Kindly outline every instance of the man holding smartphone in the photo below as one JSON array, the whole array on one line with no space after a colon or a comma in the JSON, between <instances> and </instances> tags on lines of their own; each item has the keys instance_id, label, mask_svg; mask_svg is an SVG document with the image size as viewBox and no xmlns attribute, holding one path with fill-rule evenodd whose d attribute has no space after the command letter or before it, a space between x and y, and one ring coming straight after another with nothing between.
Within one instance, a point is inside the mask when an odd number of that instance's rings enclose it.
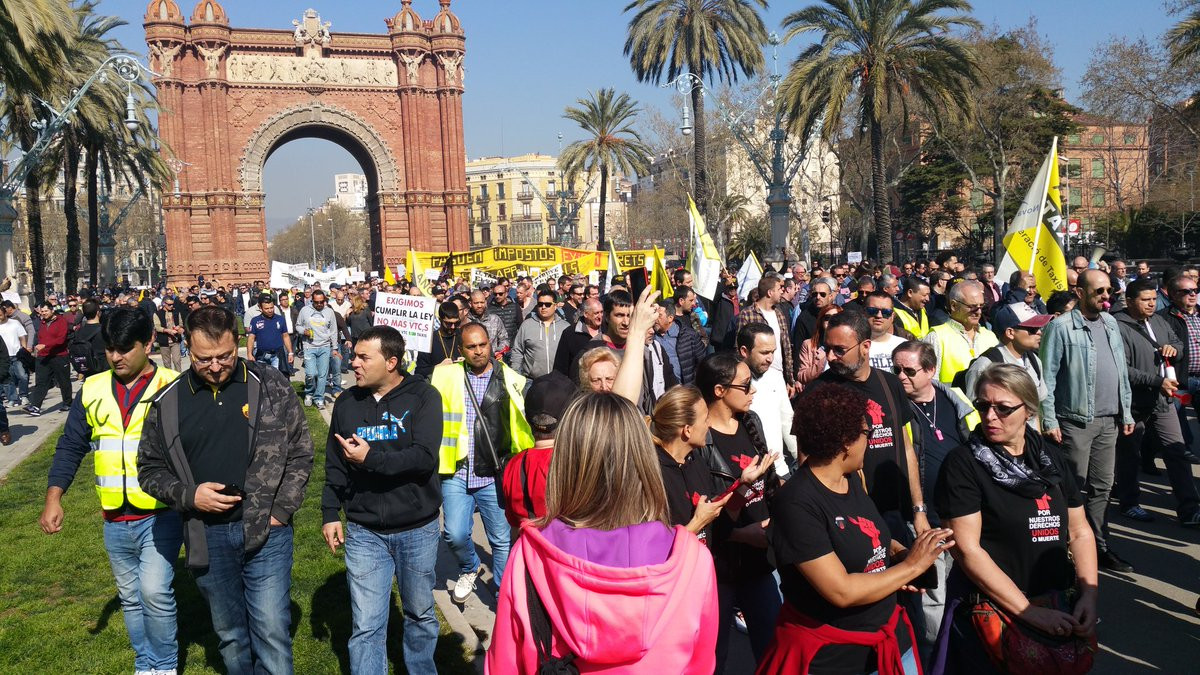
<instances>
[{"instance_id":1,"label":"man holding smartphone","mask_svg":"<svg viewBox=\"0 0 1200 675\"><path fill-rule=\"evenodd\" d=\"M287 379L276 368L239 358L235 315L226 308L208 304L189 314L184 331L191 355L191 369L162 391L147 414L138 455L140 484L148 493L183 514L187 564L210 607L213 626L228 673L291 673L290 594L293 549L292 514L300 507L311 468L314 449L301 406Z\"/></svg>"}]
</instances>

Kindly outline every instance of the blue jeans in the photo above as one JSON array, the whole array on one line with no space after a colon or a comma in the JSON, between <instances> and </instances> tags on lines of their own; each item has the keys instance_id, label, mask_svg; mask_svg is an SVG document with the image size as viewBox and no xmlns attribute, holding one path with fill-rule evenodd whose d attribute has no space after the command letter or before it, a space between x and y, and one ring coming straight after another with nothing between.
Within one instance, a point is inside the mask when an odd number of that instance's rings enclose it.
<instances>
[{"instance_id":1,"label":"blue jeans","mask_svg":"<svg viewBox=\"0 0 1200 675\"><path fill-rule=\"evenodd\" d=\"M28 397L29 391L29 376L23 364L15 357L10 360L10 374L8 379L4 383L4 395L7 400L14 403L18 401L18 396Z\"/></svg>"},{"instance_id":2,"label":"blue jeans","mask_svg":"<svg viewBox=\"0 0 1200 675\"><path fill-rule=\"evenodd\" d=\"M509 554L511 529L497 498L494 483L482 488L468 489L464 478L451 477L442 480L444 538L459 563L460 574L475 571L481 564L471 537L474 522L473 515L477 508L480 513L491 549L493 560L492 569L497 587L499 587Z\"/></svg>"},{"instance_id":3,"label":"blue jeans","mask_svg":"<svg viewBox=\"0 0 1200 675\"><path fill-rule=\"evenodd\" d=\"M262 364L269 365L274 368L278 369L280 361L278 353L273 351L260 351L255 357L255 362Z\"/></svg>"},{"instance_id":4,"label":"blue jeans","mask_svg":"<svg viewBox=\"0 0 1200 675\"><path fill-rule=\"evenodd\" d=\"M173 511L162 511L157 515L133 521L105 522L103 529L104 544L115 579L125 624L135 654L134 671L171 670L176 669L179 650L176 633L176 602L172 587L174 568L182 543L181 515Z\"/></svg>"},{"instance_id":5,"label":"blue jeans","mask_svg":"<svg viewBox=\"0 0 1200 675\"><path fill-rule=\"evenodd\" d=\"M404 618L403 639L404 663L409 673L437 673L434 654L440 628L434 607L433 593L438 546L439 523L435 519L424 526L392 534L381 534L352 522L346 525L345 558L351 601L353 629L348 646L352 673L388 673L386 648L387 628L393 578L398 580L401 606Z\"/></svg>"},{"instance_id":6,"label":"blue jeans","mask_svg":"<svg viewBox=\"0 0 1200 675\"><path fill-rule=\"evenodd\" d=\"M340 348L334 348L330 353L328 372L328 385L331 393L336 396L343 391L342 380L342 366L343 360Z\"/></svg>"},{"instance_id":7,"label":"blue jeans","mask_svg":"<svg viewBox=\"0 0 1200 675\"><path fill-rule=\"evenodd\" d=\"M308 345L304 351L303 360L306 378L305 395L312 398L314 403L323 401L329 372L330 358L330 346L316 347Z\"/></svg>"},{"instance_id":8,"label":"blue jeans","mask_svg":"<svg viewBox=\"0 0 1200 675\"><path fill-rule=\"evenodd\" d=\"M916 657L914 650L911 648L902 655L902 663L903 673L906 675L918 675L918 671ZM874 671L871 675L878 675L878 671Z\"/></svg>"},{"instance_id":9,"label":"blue jeans","mask_svg":"<svg viewBox=\"0 0 1200 675\"><path fill-rule=\"evenodd\" d=\"M261 549L251 554L244 551L243 522L237 522L205 526L210 566L195 571L195 579L202 594L209 603L213 626L225 666L230 675L258 673L291 673L293 669L290 629L290 593L293 552L293 531L291 526L271 527L267 541Z\"/></svg>"}]
</instances>

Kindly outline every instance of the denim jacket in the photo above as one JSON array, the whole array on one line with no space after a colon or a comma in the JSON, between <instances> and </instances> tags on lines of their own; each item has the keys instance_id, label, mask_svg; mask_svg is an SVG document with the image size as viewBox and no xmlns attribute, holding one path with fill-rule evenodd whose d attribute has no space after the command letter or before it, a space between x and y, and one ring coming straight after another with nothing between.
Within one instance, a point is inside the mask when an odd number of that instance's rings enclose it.
<instances>
[{"instance_id":1,"label":"denim jacket","mask_svg":"<svg viewBox=\"0 0 1200 675\"><path fill-rule=\"evenodd\" d=\"M1040 349L1044 379L1048 394L1041 404L1043 430L1059 428L1059 417L1085 424L1094 420L1096 387L1113 385L1113 383L1096 383L1096 352L1090 332L1086 327L1081 312L1076 309L1055 319L1045 328ZM1119 411L1122 425L1133 424L1131 409L1131 392L1124 345L1116 320L1109 313L1101 313L1100 317L1106 329L1106 335L1116 363Z\"/></svg>"}]
</instances>

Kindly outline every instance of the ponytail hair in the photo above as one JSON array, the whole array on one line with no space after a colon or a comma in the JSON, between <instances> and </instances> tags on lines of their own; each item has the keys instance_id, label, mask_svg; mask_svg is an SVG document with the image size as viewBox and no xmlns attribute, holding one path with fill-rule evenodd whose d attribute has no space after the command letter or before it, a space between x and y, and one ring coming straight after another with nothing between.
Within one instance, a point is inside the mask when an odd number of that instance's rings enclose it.
<instances>
[{"instance_id":1,"label":"ponytail hair","mask_svg":"<svg viewBox=\"0 0 1200 675\"><path fill-rule=\"evenodd\" d=\"M659 398L651 414L647 419L655 446L664 447L673 440L679 437L683 427L696 424L695 404L703 398L699 389L691 385L675 386Z\"/></svg>"}]
</instances>

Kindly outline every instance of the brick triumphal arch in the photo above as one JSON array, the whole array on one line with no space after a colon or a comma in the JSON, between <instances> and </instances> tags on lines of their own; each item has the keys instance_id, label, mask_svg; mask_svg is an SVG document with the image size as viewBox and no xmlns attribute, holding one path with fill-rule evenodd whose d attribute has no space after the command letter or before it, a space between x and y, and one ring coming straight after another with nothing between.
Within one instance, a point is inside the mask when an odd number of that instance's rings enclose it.
<instances>
[{"instance_id":1,"label":"brick triumphal arch","mask_svg":"<svg viewBox=\"0 0 1200 675\"><path fill-rule=\"evenodd\" d=\"M169 282L186 282L201 274L223 280L265 280L269 273L262 180L263 165L275 149L296 138L315 137L333 141L351 152L366 173L374 268L402 263L409 247L424 250L462 250L469 247L462 112L464 33L447 0L439 0L440 10L432 20L422 20L408 0L402 0L399 13L385 20L387 34L338 33L311 8L299 17L280 17L283 26L291 19L292 29L232 29L225 9L215 0L200 0L187 21L173 0L153 0L148 6L144 24L159 105L159 129L164 156L176 174L176 185L163 196ZM295 170L322 170L316 165Z\"/></svg>"}]
</instances>

